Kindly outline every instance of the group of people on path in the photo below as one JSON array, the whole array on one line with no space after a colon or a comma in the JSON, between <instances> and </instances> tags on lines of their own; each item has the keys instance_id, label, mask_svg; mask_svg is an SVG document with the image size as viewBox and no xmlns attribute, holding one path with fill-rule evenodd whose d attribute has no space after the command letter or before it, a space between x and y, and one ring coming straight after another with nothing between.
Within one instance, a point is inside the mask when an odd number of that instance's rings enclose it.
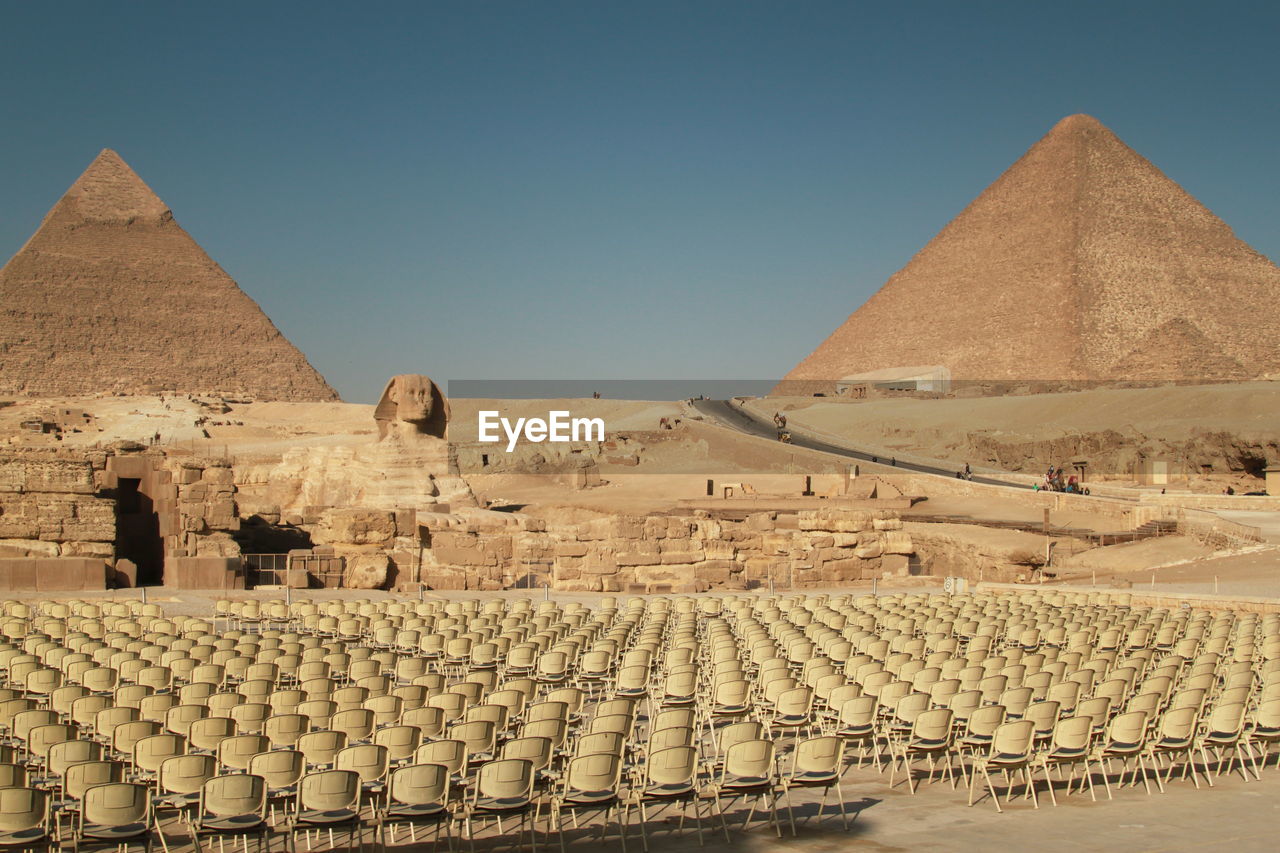
<instances>
[{"instance_id":1,"label":"group of people on path","mask_svg":"<svg viewBox=\"0 0 1280 853\"><path fill-rule=\"evenodd\" d=\"M1075 494L1089 494L1088 488L1083 486L1077 474L1067 472L1065 466L1055 466L1051 465L1048 469L1042 484L1037 484L1034 488L1038 491L1050 491Z\"/></svg>"}]
</instances>

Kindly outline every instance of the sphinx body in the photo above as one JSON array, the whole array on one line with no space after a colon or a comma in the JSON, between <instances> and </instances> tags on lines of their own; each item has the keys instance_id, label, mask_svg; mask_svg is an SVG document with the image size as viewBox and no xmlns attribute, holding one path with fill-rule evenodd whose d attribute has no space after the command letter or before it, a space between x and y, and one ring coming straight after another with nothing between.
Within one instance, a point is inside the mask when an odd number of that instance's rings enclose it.
<instances>
[{"instance_id":1,"label":"sphinx body","mask_svg":"<svg viewBox=\"0 0 1280 853\"><path fill-rule=\"evenodd\" d=\"M303 508L321 506L434 511L446 504L450 508L476 506L474 495L451 463L447 433L450 405L438 386L427 375L407 374L390 378L373 413L378 435L373 442L352 447L315 447L290 449L273 473L268 493L284 512L301 512Z\"/></svg>"}]
</instances>

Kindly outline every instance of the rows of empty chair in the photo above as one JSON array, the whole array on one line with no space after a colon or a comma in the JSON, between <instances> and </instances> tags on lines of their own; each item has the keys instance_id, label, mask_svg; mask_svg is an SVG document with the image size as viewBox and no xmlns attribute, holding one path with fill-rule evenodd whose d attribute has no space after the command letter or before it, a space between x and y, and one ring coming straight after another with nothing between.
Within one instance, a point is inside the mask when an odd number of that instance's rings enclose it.
<instances>
[{"instance_id":1,"label":"rows of empty chair","mask_svg":"<svg viewBox=\"0 0 1280 853\"><path fill-rule=\"evenodd\" d=\"M646 848L661 815L677 809L700 837L765 819L777 835L835 815L849 827L845 784L880 779L915 792L920 781L939 777L999 803L1019 792L1038 806L1038 788L1050 793L1127 785L1211 784L1223 771L1258 778L1280 729L1280 619L1239 613L1141 608L1092 596L1057 594L948 596L748 596L603 599L598 606L533 600L220 602L207 618L167 616L154 603L4 602L0 630L0 817L7 828L74 844L179 843L225 832L257 837L395 844L505 832L514 819L518 842L556 835L561 845L594 816L601 836L638 837Z\"/></svg>"}]
</instances>

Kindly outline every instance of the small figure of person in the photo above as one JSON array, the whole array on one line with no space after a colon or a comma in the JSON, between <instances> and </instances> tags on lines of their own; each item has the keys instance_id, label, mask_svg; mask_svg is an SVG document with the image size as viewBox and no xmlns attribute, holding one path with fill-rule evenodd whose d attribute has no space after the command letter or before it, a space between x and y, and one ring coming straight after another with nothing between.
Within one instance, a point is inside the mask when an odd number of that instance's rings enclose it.
<instances>
[{"instance_id":1,"label":"small figure of person","mask_svg":"<svg viewBox=\"0 0 1280 853\"><path fill-rule=\"evenodd\" d=\"M1235 493L1234 486L1228 485L1225 490L1223 494L1230 495L1234 495Z\"/></svg>"},{"instance_id":2,"label":"small figure of person","mask_svg":"<svg viewBox=\"0 0 1280 853\"><path fill-rule=\"evenodd\" d=\"M968 480L972 480L972 473L971 469L970 464L966 462L964 466L964 479Z\"/></svg>"}]
</instances>

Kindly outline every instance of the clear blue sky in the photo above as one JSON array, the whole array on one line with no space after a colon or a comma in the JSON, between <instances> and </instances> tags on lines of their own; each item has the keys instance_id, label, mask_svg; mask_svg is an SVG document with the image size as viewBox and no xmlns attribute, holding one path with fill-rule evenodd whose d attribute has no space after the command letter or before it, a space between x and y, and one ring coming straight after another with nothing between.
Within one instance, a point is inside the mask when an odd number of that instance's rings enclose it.
<instances>
[{"instance_id":1,"label":"clear blue sky","mask_svg":"<svg viewBox=\"0 0 1280 853\"><path fill-rule=\"evenodd\" d=\"M822 2L304 2L5 2L0 12L0 253L10 257L101 147L115 148L173 209L178 220L349 401L372 401L393 372L425 372L439 379L779 377L811 350L1060 117L1092 113L1217 213L1261 253L1280 258L1280 6L1274 3Z\"/></svg>"}]
</instances>

